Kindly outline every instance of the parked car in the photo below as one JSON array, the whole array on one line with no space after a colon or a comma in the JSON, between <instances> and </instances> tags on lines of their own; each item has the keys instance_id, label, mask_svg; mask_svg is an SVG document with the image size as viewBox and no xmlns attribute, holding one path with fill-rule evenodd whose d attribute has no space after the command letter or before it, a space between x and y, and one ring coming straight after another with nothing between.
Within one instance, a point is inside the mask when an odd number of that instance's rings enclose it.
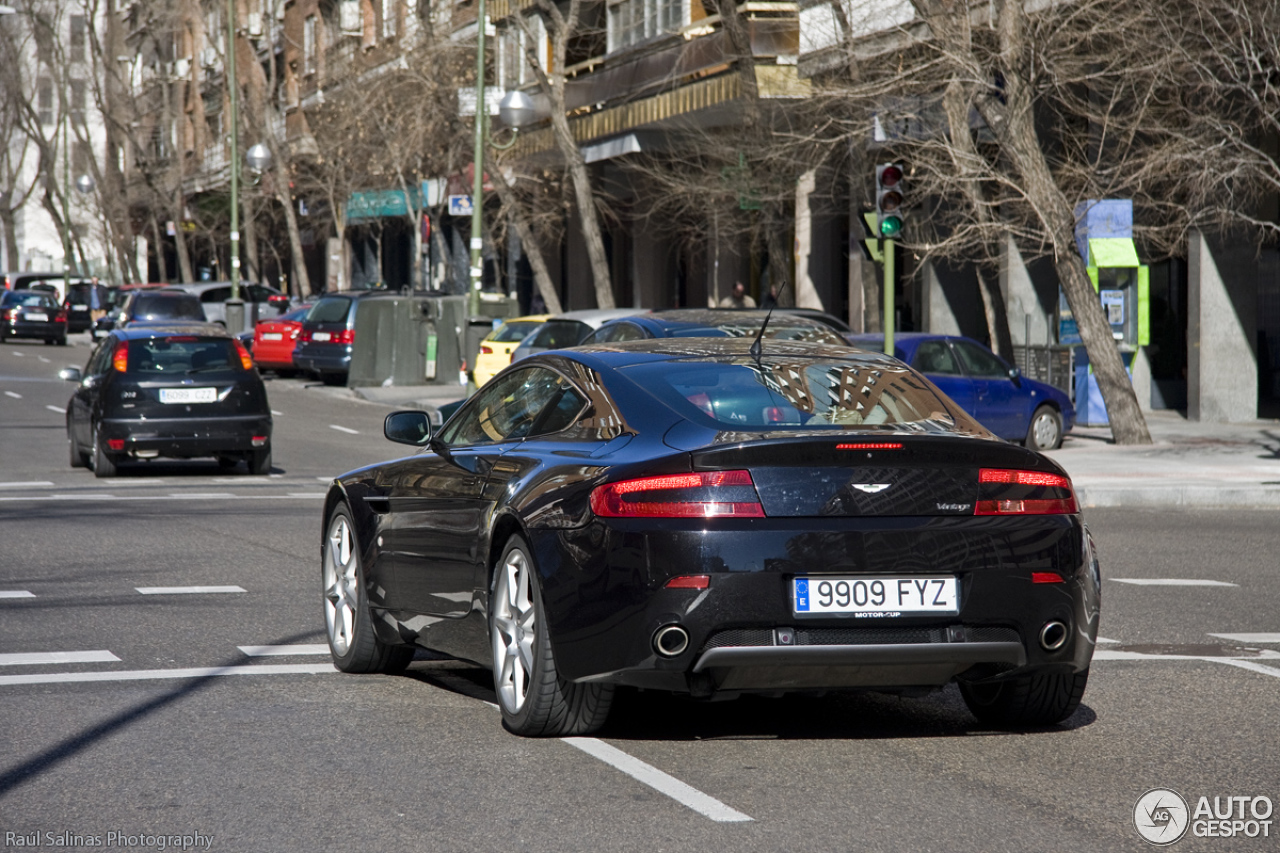
<instances>
[{"instance_id":1,"label":"parked car","mask_svg":"<svg viewBox=\"0 0 1280 853\"><path fill-rule=\"evenodd\" d=\"M481 387L511 362L513 352L522 340L548 319L551 315L542 314L525 316L508 319L500 325L481 342L480 349L473 371L473 378L476 385Z\"/></svg>"},{"instance_id":2,"label":"parked car","mask_svg":"<svg viewBox=\"0 0 1280 853\"><path fill-rule=\"evenodd\" d=\"M971 712L988 724L1041 727L1072 715L1086 686L1098 626L1100 573L1070 480L1061 467L1041 454L1000 441L907 365L882 354L796 341L768 341L757 354L746 337L632 341L543 353L511 366L468 400L436 433L426 412L394 412L385 418L385 437L420 450L415 454L337 477L324 503L321 574L327 639L336 667L349 673L402 670L418 645L489 665L504 726L522 736L587 734L605 723L617 685L715 698L753 692L864 690L914 693L956 682Z\"/></svg>"},{"instance_id":3,"label":"parked car","mask_svg":"<svg viewBox=\"0 0 1280 853\"><path fill-rule=\"evenodd\" d=\"M63 298L64 284L68 276L65 271L12 271L3 273L4 290L20 290L29 289L36 285L43 284L48 289L55 293L60 303ZM78 280L79 276L71 276L72 279Z\"/></svg>"},{"instance_id":4,"label":"parked car","mask_svg":"<svg viewBox=\"0 0 1280 853\"><path fill-rule=\"evenodd\" d=\"M308 303L276 318L259 321L252 332L242 333L250 338L247 344L255 361L261 369L270 369L279 373L292 372L295 368L293 357L297 342L302 330L302 320L313 305Z\"/></svg>"},{"instance_id":5,"label":"parked car","mask_svg":"<svg viewBox=\"0 0 1280 853\"><path fill-rule=\"evenodd\" d=\"M978 341L966 337L923 333L901 333L894 336L895 355L921 372L967 412L998 436L1040 451L1060 448L1064 435L1074 427L1075 409L1069 396L1054 386L1026 377ZM883 334L866 333L847 336L857 346L878 351L884 350Z\"/></svg>"},{"instance_id":6,"label":"parked car","mask_svg":"<svg viewBox=\"0 0 1280 853\"><path fill-rule=\"evenodd\" d=\"M67 312L68 322L68 331L74 333L90 330L98 319L105 316L111 304L111 296L110 289L95 279L73 279L70 284L68 291L63 300L63 305Z\"/></svg>"},{"instance_id":7,"label":"parked car","mask_svg":"<svg viewBox=\"0 0 1280 853\"><path fill-rule=\"evenodd\" d=\"M156 290L169 286L162 283L134 283L108 288L109 300L105 314L95 319L90 329L91 337L94 341L114 329L120 311L133 293L140 290Z\"/></svg>"},{"instance_id":8,"label":"parked car","mask_svg":"<svg viewBox=\"0 0 1280 853\"><path fill-rule=\"evenodd\" d=\"M513 351L511 362L515 363L534 354L549 350L576 346L597 328L611 319L638 314L648 310L640 308L620 308L616 309L590 309L568 312L553 316L527 336Z\"/></svg>"},{"instance_id":9,"label":"parked car","mask_svg":"<svg viewBox=\"0 0 1280 853\"><path fill-rule=\"evenodd\" d=\"M745 337L753 339L762 328L766 339L802 340L842 347L847 345L845 339L829 326L813 319L775 311L772 315L765 310L677 309L619 318L606 322L583 340L582 345L597 343L665 337ZM770 321L765 325L766 316Z\"/></svg>"},{"instance_id":10,"label":"parked car","mask_svg":"<svg viewBox=\"0 0 1280 853\"><path fill-rule=\"evenodd\" d=\"M112 477L122 461L168 458L216 457L221 466L231 468L244 459L251 474L268 474L271 468L272 419L264 385L247 351L219 327L209 324L140 325L113 331L95 347L84 369L66 368L58 375L79 384L67 405L66 426L72 467L91 467L97 477Z\"/></svg>"},{"instance_id":11,"label":"parked car","mask_svg":"<svg viewBox=\"0 0 1280 853\"><path fill-rule=\"evenodd\" d=\"M94 325L98 336L117 328L123 328L140 323L206 323L207 319L198 298L193 295L167 288L138 288L129 292L123 303Z\"/></svg>"},{"instance_id":12,"label":"parked car","mask_svg":"<svg viewBox=\"0 0 1280 853\"><path fill-rule=\"evenodd\" d=\"M274 287L243 281L240 285L240 297L244 304L245 327L251 329L261 320L275 318L290 310L291 300L289 296ZM169 288L181 290L198 297L208 321L226 327L226 302L232 297L231 281L217 282L201 282L172 284Z\"/></svg>"},{"instance_id":13,"label":"parked car","mask_svg":"<svg viewBox=\"0 0 1280 853\"><path fill-rule=\"evenodd\" d=\"M67 313L54 294L44 290L24 289L0 293L0 344L11 338L38 338L49 344L67 345Z\"/></svg>"},{"instance_id":14,"label":"parked car","mask_svg":"<svg viewBox=\"0 0 1280 853\"><path fill-rule=\"evenodd\" d=\"M324 295L316 301L303 318L293 358L295 367L316 375L328 384L345 384L349 372L355 337L355 323L360 304L366 300L387 297L388 292L384 290L352 291Z\"/></svg>"}]
</instances>

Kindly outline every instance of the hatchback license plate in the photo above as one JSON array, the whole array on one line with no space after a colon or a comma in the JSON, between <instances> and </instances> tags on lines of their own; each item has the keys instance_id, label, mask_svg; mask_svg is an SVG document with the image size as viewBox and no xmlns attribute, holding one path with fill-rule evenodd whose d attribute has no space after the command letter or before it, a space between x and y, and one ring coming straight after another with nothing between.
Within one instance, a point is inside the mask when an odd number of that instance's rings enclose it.
<instances>
[{"instance_id":1,"label":"hatchback license plate","mask_svg":"<svg viewBox=\"0 0 1280 853\"><path fill-rule=\"evenodd\" d=\"M25 320L32 322L48 322L48 316L46 313L36 312L25 312L24 316Z\"/></svg>"},{"instance_id":2,"label":"hatchback license plate","mask_svg":"<svg viewBox=\"0 0 1280 853\"><path fill-rule=\"evenodd\" d=\"M315 332L312 336L312 340L320 342L328 342L331 338L331 334L327 332Z\"/></svg>"},{"instance_id":3,"label":"hatchback license plate","mask_svg":"<svg viewBox=\"0 0 1280 853\"><path fill-rule=\"evenodd\" d=\"M209 403L216 401L217 388L166 388L160 390L159 396L161 403L172 404Z\"/></svg>"},{"instance_id":4,"label":"hatchback license plate","mask_svg":"<svg viewBox=\"0 0 1280 853\"><path fill-rule=\"evenodd\" d=\"M937 614L958 613L956 577L951 576L937 577L795 577L792 582L793 602L795 614L847 614L859 617L881 617L922 613Z\"/></svg>"},{"instance_id":5,"label":"hatchback license plate","mask_svg":"<svg viewBox=\"0 0 1280 853\"><path fill-rule=\"evenodd\" d=\"M281 341L283 337L282 333L263 333L260 338L265 341Z\"/></svg>"}]
</instances>

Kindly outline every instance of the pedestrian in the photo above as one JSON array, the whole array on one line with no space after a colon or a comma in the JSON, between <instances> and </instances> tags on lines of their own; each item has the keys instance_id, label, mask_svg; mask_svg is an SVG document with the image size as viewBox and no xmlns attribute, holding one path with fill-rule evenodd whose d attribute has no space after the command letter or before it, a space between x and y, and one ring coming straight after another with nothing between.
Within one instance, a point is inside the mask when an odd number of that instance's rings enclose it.
<instances>
[{"instance_id":1,"label":"pedestrian","mask_svg":"<svg viewBox=\"0 0 1280 853\"><path fill-rule=\"evenodd\" d=\"M763 298L761 304L761 308L766 309L770 309L779 307L777 285L771 285L768 292Z\"/></svg>"},{"instance_id":2,"label":"pedestrian","mask_svg":"<svg viewBox=\"0 0 1280 853\"><path fill-rule=\"evenodd\" d=\"M756 308L756 304L754 300L751 296L746 294L745 285L740 281L736 281L733 286L732 293L722 299L719 305L720 308L735 308L739 309L748 308Z\"/></svg>"}]
</instances>

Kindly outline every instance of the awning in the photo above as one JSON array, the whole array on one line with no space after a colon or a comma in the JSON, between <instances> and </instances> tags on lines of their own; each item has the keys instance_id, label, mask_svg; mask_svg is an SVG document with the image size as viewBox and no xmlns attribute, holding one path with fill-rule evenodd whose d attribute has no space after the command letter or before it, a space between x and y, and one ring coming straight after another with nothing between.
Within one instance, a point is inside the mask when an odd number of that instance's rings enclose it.
<instances>
[{"instance_id":1,"label":"awning","mask_svg":"<svg viewBox=\"0 0 1280 853\"><path fill-rule=\"evenodd\" d=\"M1088 266L1108 268L1132 268L1141 266L1132 238L1092 238L1088 240L1090 260Z\"/></svg>"}]
</instances>

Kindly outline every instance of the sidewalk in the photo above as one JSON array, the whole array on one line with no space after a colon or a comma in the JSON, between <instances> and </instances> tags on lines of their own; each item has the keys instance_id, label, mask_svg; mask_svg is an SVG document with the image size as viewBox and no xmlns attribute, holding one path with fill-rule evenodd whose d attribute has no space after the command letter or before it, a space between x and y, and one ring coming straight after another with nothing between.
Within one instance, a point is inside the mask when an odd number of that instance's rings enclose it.
<instances>
[{"instance_id":1,"label":"sidewalk","mask_svg":"<svg viewBox=\"0 0 1280 853\"><path fill-rule=\"evenodd\" d=\"M1078 427L1068 434L1061 448L1047 454L1066 469L1074 482L1082 507L1204 508L1280 508L1280 420L1261 420L1244 423L1222 424L1192 422L1175 410L1158 410L1147 414L1147 422L1154 444L1140 447L1123 447L1113 444L1109 427ZM347 391L358 398L390 407L422 409L434 413L444 404L461 399L466 391L458 386L361 387Z\"/></svg>"}]
</instances>

